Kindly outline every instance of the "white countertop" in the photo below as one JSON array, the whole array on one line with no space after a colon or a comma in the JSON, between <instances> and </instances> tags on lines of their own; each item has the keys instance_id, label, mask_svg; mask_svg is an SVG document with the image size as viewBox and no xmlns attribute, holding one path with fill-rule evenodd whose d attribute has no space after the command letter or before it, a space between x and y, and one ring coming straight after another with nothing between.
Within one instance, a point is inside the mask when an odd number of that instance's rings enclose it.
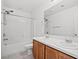
<instances>
[{"instance_id":1,"label":"white countertop","mask_svg":"<svg viewBox=\"0 0 79 59\"><path fill-rule=\"evenodd\" d=\"M78 58L78 44L77 43L79 42L75 41L76 40L78 39L71 37L56 36L48 37L47 38L44 36L40 37L34 37L33 39L38 41L44 44L49 46L50 47L54 48L62 52L67 54L76 58ZM65 39L73 39L74 41L71 43L66 42Z\"/></svg>"}]
</instances>

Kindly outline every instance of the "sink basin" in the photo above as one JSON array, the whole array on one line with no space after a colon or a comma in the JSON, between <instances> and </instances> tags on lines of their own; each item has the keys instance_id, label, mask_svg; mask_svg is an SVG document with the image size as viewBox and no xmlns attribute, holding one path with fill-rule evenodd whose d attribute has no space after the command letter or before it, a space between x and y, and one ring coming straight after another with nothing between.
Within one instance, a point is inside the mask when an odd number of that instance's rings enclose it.
<instances>
[{"instance_id":1,"label":"sink basin","mask_svg":"<svg viewBox=\"0 0 79 59\"><path fill-rule=\"evenodd\" d=\"M58 39L60 40L56 39L49 39L51 38L47 39L46 40L45 42L49 43L49 42L53 45L54 44L61 47L65 49L76 50L79 48L76 46L78 46L77 42L72 42L74 41L70 42L65 42L67 41L63 40Z\"/></svg>"},{"instance_id":2,"label":"sink basin","mask_svg":"<svg viewBox=\"0 0 79 59\"><path fill-rule=\"evenodd\" d=\"M66 43L62 43L61 47L67 49L78 50L77 44L75 43L69 43L71 44Z\"/></svg>"},{"instance_id":3,"label":"sink basin","mask_svg":"<svg viewBox=\"0 0 79 59\"><path fill-rule=\"evenodd\" d=\"M74 50L78 50L78 46L77 48L78 45L77 42L75 42L69 39L73 39L76 40L72 37L70 38L58 37L59 38L55 37L50 38L52 37L43 37L38 40L40 41L40 39L42 40L41 41L47 44L51 43L49 44L54 45L56 45L62 47L64 49Z\"/></svg>"},{"instance_id":4,"label":"sink basin","mask_svg":"<svg viewBox=\"0 0 79 59\"><path fill-rule=\"evenodd\" d=\"M65 49L75 50L79 50L78 49L77 45L78 46L77 42L72 42L74 41L67 42L63 40L64 41L60 41L56 42L58 45Z\"/></svg>"}]
</instances>

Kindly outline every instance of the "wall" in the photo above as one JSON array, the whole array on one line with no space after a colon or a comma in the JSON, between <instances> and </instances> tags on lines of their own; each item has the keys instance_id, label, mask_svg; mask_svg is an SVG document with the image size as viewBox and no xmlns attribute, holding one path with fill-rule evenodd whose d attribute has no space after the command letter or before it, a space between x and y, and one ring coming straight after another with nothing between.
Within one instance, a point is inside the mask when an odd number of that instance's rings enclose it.
<instances>
[{"instance_id":1,"label":"wall","mask_svg":"<svg viewBox=\"0 0 79 59\"><path fill-rule=\"evenodd\" d=\"M77 28L78 24L77 26L78 22L77 24L78 20L78 14L77 16L78 11L78 7L76 6L71 8L70 8L62 11L53 15L47 17L48 21L49 19L48 23L49 21L48 26L48 30L49 34L60 35L73 36L75 32L76 35L78 31Z\"/></svg>"},{"instance_id":2,"label":"wall","mask_svg":"<svg viewBox=\"0 0 79 59\"><path fill-rule=\"evenodd\" d=\"M36 9L38 10L34 10L32 13L33 25L33 36L39 36L44 35L44 18L42 9Z\"/></svg>"}]
</instances>

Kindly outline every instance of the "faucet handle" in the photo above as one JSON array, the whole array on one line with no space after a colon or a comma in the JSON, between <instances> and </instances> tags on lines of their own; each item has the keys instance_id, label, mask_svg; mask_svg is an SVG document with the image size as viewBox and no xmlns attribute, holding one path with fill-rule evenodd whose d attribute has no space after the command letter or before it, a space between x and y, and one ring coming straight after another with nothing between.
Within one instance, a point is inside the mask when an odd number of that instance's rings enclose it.
<instances>
[{"instance_id":1,"label":"faucet handle","mask_svg":"<svg viewBox=\"0 0 79 59\"><path fill-rule=\"evenodd\" d=\"M76 34L74 34L74 36L79 36Z\"/></svg>"},{"instance_id":2,"label":"faucet handle","mask_svg":"<svg viewBox=\"0 0 79 59\"><path fill-rule=\"evenodd\" d=\"M64 40L68 43L72 43L72 40L65 39L67 40Z\"/></svg>"},{"instance_id":3,"label":"faucet handle","mask_svg":"<svg viewBox=\"0 0 79 59\"><path fill-rule=\"evenodd\" d=\"M77 33L73 33L73 36L78 36L78 34Z\"/></svg>"},{"instance_id":4,"label":"faucet handle","mask_svg":"<svg viewBox=\"0 0 79 59\"><path fill-rule=\"evenodd\" d=\"M4 38L3 41L7 41L8 39L9 38Z\"/></svg>"},{"instance_id":5,"label":"faucet handle","mask_svg":"<svg viewBox=\"0 0 79 59\"><path fill-rule=\"evenodd\" d=\"M3 33L3 37L7 36L5 35L7 34Z\"/></svg>"}]
</instances>

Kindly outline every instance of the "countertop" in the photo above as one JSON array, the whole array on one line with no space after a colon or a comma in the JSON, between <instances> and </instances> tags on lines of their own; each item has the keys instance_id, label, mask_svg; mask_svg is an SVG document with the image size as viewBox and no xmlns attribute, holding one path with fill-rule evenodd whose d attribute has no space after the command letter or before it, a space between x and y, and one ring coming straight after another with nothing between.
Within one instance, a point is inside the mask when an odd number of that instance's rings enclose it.
<instances>
[{"instance_id":1,"label":"countertop","mask_svg":"<svg viewBox=\"0 0 79 59\"><path fill-rule=\"evenodd\" d=\"M77 40L76 42L77 38L71 37L57 36L53 35L55 36L49 36L45 37L47 36L35 37L33 39L44 44L48 46L56 49L60 51L69 55L73 57L78 58L78 46L77 42L78 44ZM69 42L64 41L67 39L73 39L75 41Z\"/></svg>"}]
</instances>

